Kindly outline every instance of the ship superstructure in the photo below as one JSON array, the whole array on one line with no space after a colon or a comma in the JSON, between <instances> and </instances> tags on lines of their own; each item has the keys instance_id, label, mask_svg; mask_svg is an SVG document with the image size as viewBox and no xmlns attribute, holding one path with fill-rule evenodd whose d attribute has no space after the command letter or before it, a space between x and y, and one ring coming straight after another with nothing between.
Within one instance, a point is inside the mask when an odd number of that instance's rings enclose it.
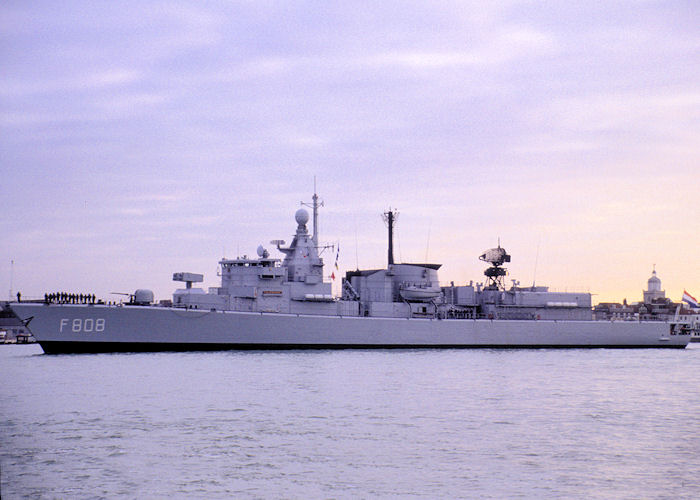
<instances>
[{"instance_id":1,"label":"ship superstructure","mask_svg":"<svg viewBox=\"0 0 700 500\"><path fill-rule=\"evenodd\" d=\"M312 235L308 230L309 213L302 207L295 212L297 227L290 245L285 248L285 240L272 240L271 244L284 255L284 259L271 258L268 250L259 244L256 257L243 256L233 259L222 259L219 263L220 287L210 288L207 293L203 289L191 287L192 278L202 282L202 275L191 273L175 273L172 280L188 282L187 288L176 290L173 296L173 306L192 309L301 314L337 314L339 305L332 295L332 284L323 280L324 263L319 254L318 236L316 224ZM318 197L314 194L313 219L317 221L319 204Z\"/></svg>"},{"instance_id":2,"label":"ship superstructure","mask_svg":"<svg viewBox=\"0 0 700 500\"><path fill-rule=\"evenodd\" d=\"M500 246L485 251L479 259L492 265L484 271L486 282L459 286L440 286L437 273L441 265L428 263L394 263L391 243L393 239L393 222L396 218L396 212L390 211L384 214L388 224L389 251L387 268L382 269L349 271L346 275L343 291L343 300L354 300L359 302L360 315L374 317L422 317L446 319L561 320L587 321L592 319L591 293L569 293L551 292L544 286L521 287L517 281L513 281L513 286L506 290L504 278L508 274L504 264L511 261L511 256Z\"/></svg>"}]
</instances>

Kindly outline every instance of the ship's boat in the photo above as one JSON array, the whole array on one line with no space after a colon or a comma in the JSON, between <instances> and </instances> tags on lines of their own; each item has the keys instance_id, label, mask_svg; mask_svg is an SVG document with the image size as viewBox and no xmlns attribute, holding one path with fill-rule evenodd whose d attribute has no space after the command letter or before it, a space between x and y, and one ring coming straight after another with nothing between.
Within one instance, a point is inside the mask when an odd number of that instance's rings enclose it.
<instances>
[{"instance_id":1,"label":"ship's boat","mask_svg":"<svg viewBox=\"0 0 700 500\"><path fill-rule=\"evenodd\" d=\"M411 302L411 301L418 302L429 302L439 297L442 293L440 287L431 287L420 285L405 285L399 288L400 296L405 300Z\"/></svg>"}]
</instances>

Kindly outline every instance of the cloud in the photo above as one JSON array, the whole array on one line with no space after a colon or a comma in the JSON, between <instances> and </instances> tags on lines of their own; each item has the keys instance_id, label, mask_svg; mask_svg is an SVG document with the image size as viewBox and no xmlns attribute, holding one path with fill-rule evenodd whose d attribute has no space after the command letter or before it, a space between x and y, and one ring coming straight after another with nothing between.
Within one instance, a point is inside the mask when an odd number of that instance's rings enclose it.
<instances>
[{"instance_id":1,"label":"cloud","mask_svg":"<svg viewBox=\"0 0 700 500\"><path fill-rule=\"evenodd\" d=\"M94 120L100 120L116 118L123 118L129 116L141 115L154 107L165 103L171 101L171 96L163 92L126 92L128 93L113 94L95 99L93 105L98 113L92 115Z\"/></svg>"},{"instance_id":2,"label":"cloud","mask_svg":"<svg viewBox=\"0 0 700 500\"><path fill-rule=\"evenodd\" d=\"M67 93L76 93L91 90L97 90L130 86L142 80L142 73L132 68L109 68L104 70L91 71L81 74L73 74L55 79L35 80L28 80L24 78L8 78L0 88L0 97L7 99L24 98L42 94Z\"/></svg>"},{"instance_id":3,"label":"cloud","mask_svg":"<svg viewBox=\"0 0 700 500\"><path fill-rule=\"evenodd\" d=\"M665 128L669 125L685 127L695 121L700 110L700 94L684 89L667 89L662 92L621 92L574 97L566 97L555 99L543 114L549 116L552 123L561 127L592 131L608 131L618 129Z\"/></svg>"},{"instance_id":4,"label":"cloud","mask_svg":"<svg viewBox=\"0 0 700 500\"><path fill-rule=\"evenodd\" d=\"M383 66L392 65L405 66L413 68L425 69L451 67L473 65L479 64L483 62L477 54L466 52L431 52L409 51L397 51L369 57L365 61L370 65L376 65Z\"/></svg>"},{"instance_id":5,"label":"cloud","mask_svg":"<svg viewBox=\"0 0 700 500\"><path fill-rule=\"evenodd\" d=\"M416 69L435 69L501 65L517 59L545 56L553 52L556 46L556 40L552 35L532 27L515 25L502 27L493 32L484 33L449 48L437 47L432 49L394 50L374 54L370 53L355 59L342 59L345 63L355 67L370 66L403 66Z\"/></svg>"},{"instance_id":6,"label":"cloud","mask_svg":"<svg viewBox=\"0 0 700 500\"><path fill-rule=\"evenodd\" d=\"M122 86L127 84L131 84L141 79L141 74L137 71L132 69L123 68L119 69L109 69L86 77L81 80L81 88L99 88L115 86Z\"/></svg>"}]
</instances>

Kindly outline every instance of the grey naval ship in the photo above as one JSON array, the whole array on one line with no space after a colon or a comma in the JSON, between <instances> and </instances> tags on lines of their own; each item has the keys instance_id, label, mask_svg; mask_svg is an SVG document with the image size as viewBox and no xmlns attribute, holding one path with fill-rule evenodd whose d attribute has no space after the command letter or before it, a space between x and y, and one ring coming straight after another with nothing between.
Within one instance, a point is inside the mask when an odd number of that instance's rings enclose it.
<instances>
[{"instance_id":1,"label":"grey naval ship","mask_svg":"<svg viewBox=\"0 0 700 500\"><path fill-rule=\"evenodd\" d=\"M99 303L75 304L52 300L12 302L6 305L27 326L46 353L172 351L240 349L431 348L636 347L684 348L691 338L690 326L678 322L594 321L590 293L555 293L542 286L520 287L516 281L508 288L504 282L510 257L500 245L483 253L479 258L488 265L483 283L440 286L438 276L439 264L393 262L393 228L396 212L384 213L388 228L388 257L387 268L349 271L342 281L342 297L332 295L332 283L324 279L324 265L318 240L318 195L312 195L313 233L308 232L309 212L302 207L295 212L296 231L289 247L282 239L270 242L284 258L273 258L261 244L255 257L223 258L219 263L221 284L205 291L192 285L204 281L201 273L175 272L173 280L185 283L166 304L154 304L152 291L137 289L128 303L114 305Z\"/></svg>"}]
</instances>

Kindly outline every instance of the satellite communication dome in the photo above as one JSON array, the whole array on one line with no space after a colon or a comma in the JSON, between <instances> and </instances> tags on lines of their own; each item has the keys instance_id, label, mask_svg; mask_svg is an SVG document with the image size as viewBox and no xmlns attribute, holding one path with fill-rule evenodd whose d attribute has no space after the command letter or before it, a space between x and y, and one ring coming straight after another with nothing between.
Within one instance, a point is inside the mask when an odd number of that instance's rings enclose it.
<instances>
[{"instance_id":1,"label":"satellite communication dome","mask_svg":"<svg viewBox=\"0 0 700 500\"><path fill-rule=\"evenodd\" d=\"M308 213L305 209L301 208L300 209L296 211L295 216L296 222L300 225L304 225L308 222L309 218L309 214Z\"/></svg>"}]
</instances>

